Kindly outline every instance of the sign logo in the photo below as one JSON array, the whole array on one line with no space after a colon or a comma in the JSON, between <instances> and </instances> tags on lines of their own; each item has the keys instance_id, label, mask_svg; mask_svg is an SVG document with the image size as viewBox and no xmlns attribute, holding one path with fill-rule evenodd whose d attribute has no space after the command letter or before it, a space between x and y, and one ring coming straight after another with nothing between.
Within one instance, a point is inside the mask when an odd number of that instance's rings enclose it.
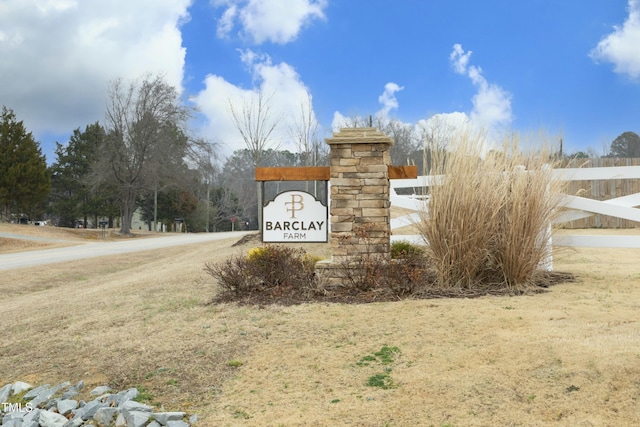
<instances>
[{"instance_id":1,"label":"sign logo","mask_svg":"<svg viewBox=\"0 0 640 427\"><path fill-rule=\"evenodd\" d=\"M290 194L291 198L291 202L285 202L285 205L289 205L291 207L287 208L287 211L291 212L291 218L295 218L295 214L296 210L301 211L304 209L303 196L300 194L294 193Z\"/></svg>"},{"instance_id":2,"label":"sign logo","mask_svg":"<svg viewBox=\"0 0 640 427\"><path fill-rule=\"evenodd\" d=\"M328 209L311 194L303 191L288 191L279 194L263 208L263 242L328 242Z\"/></svg>"}]
</instances>

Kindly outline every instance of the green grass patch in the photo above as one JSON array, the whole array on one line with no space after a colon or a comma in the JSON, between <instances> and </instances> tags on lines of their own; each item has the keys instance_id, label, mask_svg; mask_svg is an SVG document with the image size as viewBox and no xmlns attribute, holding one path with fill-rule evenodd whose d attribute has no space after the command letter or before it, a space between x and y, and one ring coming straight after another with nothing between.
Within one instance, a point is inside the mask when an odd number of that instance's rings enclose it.
<instances>
[{"instance_id":1,"label":"green grass patch","mask_svg":"<svg viewBox=\"0 0 640 427\"><path fill-rule=\"evenodd\" d=\"M395 355L400 353L399 347L391 347L384 345L381 350L373 354L379 359L379 361L384 365L392 363Z\"/></svg>"},{"instance_id":2,"label":"green grass patch","mask_svg":"<svg viewBox=\"0 0 640 427\"><path fill-rule=\"evenodd\" d=\"M133 400L137 402L151 405L157 407L161 406L159 402L154 401L154 397L147 388L139 384L136 388L138 390L138 394Z\"/></svg>"},{"instance_id":3,"label":"green grass patch","mask_svg":"<svg viewBox=\"0 0 640 427\"><path fill-rule=\"evenodd\" d=\"M395 388L395 385L391 377L389 372L385 372L370 376L367 381L366 385L370 387L376 387L380 388L385 389Z\"/></svg>"},{"instance_id":4,"label":"green grass patch","mask_svg":"<svg viewBox=\"0 0 640 427\"><path fill-rule=\"evenodd\" d=\"M372 354L363 356L356 364L361 367L376 365L386 366L383 372L375 374L369 377L366 382L367 386L385 389L389 389L397 387L390 374L392 370L390 366L395 360L396 356L400 354L401 352L399 348L394 346L383 345L380 350Z\"/></svg>"},{"instance_id":5,"label":"green grass patch","mask_svg":"<svg viewBox=\"0 0 640 427\"><path fill-rule=\"evenodd\" d=\"M378 362L384 365L391 364L394 360L395 355L400 354L400 351L398 347L392 347L384 345L380 350L370 355L363 356L356 364L359 366L368 366L374 362Z\"/></svg>"}]
</instances>

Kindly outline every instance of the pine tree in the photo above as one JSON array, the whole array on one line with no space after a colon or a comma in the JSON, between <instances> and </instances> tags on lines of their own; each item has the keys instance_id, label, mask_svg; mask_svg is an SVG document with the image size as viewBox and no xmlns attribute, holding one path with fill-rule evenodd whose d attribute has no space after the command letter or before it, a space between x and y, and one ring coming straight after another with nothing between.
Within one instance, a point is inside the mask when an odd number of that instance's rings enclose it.
<instances>
[{"instance_id":1,"label":"pine tree","mask_svg":"<svg viewBox=\"0 0 640 427\"><path fill-rule=\"evenodd\" d=\"M113 206L111 199L115 199L114 190L105 185L94 188L92 180L92 172L99 155L99 148L106 136L104 128L97 122L87 126L83 132L79 128L74 130L67 144L56 143L56 160L51 167L52 185L50 204L52 214L57 218L58 226L74 227L78 219L82 218L85 227L87 227L89 217L95 218L99 216L112 216L114 210L118 212L117 206Z\"/></svg>"},{"instance_id":2,"label":"pine tree","mask_svg":"<svg viewBox=\"0 0 640 427\"><path fill-rule=\"evenodd\" d=\"M32 133L26 130L22 121L17 121L13 111L3 106L0 121L0 204L1 214L6 218L10 216L20 217L24 216L32 218L44 212L44 202L50 190L50 177L47 170L46 158L42 153L39 143L34 139Z\"/></svg>"},{"instance_id":3,"label":"pine tree","mask_svg":"<svg viewBox=\"0 0 640 427\"><path fill-rule=\"evenodd\" d=\"M640 136L634 132L628 131L620 135L612 142L609 157L630 158L635 158L640 157Z\"/></svg>"}]
</instances>

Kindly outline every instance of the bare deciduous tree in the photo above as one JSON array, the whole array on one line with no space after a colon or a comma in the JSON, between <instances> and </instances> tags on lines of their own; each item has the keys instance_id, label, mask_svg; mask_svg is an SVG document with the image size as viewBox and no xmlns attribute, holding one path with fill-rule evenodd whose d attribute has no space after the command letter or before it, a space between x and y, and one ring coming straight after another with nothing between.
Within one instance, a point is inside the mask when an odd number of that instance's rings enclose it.
<instances>
[{"instance_id":1,"label":"bare deciduous tree","mask_svg":"<svg viewBox=\"0 0 640 427\"><path fill-rule=\"evenodd\" d=\"M214 184L215 179L219 167L217 155L215 149L218 144L201 138L195 140L192 145L189 153L189 157L195 164L199 173L201 182L204 184L206 193L204 209L205 231L209 233L212 219L215 219L216 209L211 203L211 189Z\"/></svg>"},{"instance_id":2,"label":"bare deciduous tree","mask_svg":"<svg viewBox=\"0 0 640 427\"><path fill-rule=\"evenodd\" d=\"M282 114L272 112L272 96L265 96L263 89L259 88L256 92L252 92L250 99L244 102L239 109L229 101L230 110L234 125L240 134L250 155L253 168L261 166L268 160L271 153L278 150L280 145L273 135L282 118ZM260 189L260 185L258 182L254 187L257 201L256 205L258 213L258 223L261 223Z\"/></svg>"},{"instance_id":3,"label":"bare deciduous tree","mask_svg":"<svg viewBox=\"0 0 640 427\"><path fill-rule=\"evenodd\" d=\"M354 113L348 116L342 116L338 123L333 123L337 126L333 128L335 132L341 128L354 128L373 127L373 116L371 115L362 116L356 113Z\"/></svg>"},{"instance_id":4,"label":"bare deciduous tree","mask_svg":"<svg viewBox=\"0 0 640 427\"><path fill-rule=\"evenodd\" d=\"M275 139L273 134L282 119L282 115L272 112L272 96L266 96L261 88L250 95L250 99L246 101L240 106L236 106L229 100L230 113L235 127L240 134L247 149L249 150L254 167L261 166L265 160L269 149L278 150L280 144Z\"/></svg>"},{"instance_id":5,"label":"bare deciduous tree","mask_svg":"<svg viewBox=\"0 0 640 427\"><path fill-rule=\"evenodd\" d=\"M289 135L295 144L300 155L300 159L303 166L316 165L320 150L319 129L319 124L314 114L311 94L307 91L307 97L306 101L302 101L300 107L300 114L295 122L291 126L289 130Z\"/></svg>"},{"instance_id":6,"label":"bare deciduous tree","mask_svg":"<svg viewBox=\"0 0 640 427\"><path fill-rule=\"evenodd\" d=\"M426 120L422 120L416 125L420 134L420 138L426 146L437 147L440 149L444 149L449 145L449 141L455 133L455 127L437 115Z\"/></svg>"},{"instance_id":7,"label":"bare deciduous tree","mask_svg":"<svg viewBox=\"0 0 640 427\"><path fill-rule=\"evenodd\" d=\"M188 143L182 131L193 110L181 104L177 90L165 82L162 77L148 75L126 86L120 78L112 82L109 87L106 117L106 125L107 135L100 160L96 169L97 182L114 184L118 188L122 219L120 232L130 234L132 217L136 207L136 201L142 190L155 185L162 175L166 175L169 165L180 163Z\"/></svg>"},{"instance_id":8,"label":"bare deciduous tree","mask_svg":"<svg viewBox=\"0 0 640 427\"><path fill-rule=\"evenodd\" d=\"M390 150L392 164L399 165L416 163L414 158L417 150L421 152L420 143L413 126L395 119L392 119L378 115L375 120L374 125L377 129L393 139L394 143Z\"/></svg>"}]
</instances>

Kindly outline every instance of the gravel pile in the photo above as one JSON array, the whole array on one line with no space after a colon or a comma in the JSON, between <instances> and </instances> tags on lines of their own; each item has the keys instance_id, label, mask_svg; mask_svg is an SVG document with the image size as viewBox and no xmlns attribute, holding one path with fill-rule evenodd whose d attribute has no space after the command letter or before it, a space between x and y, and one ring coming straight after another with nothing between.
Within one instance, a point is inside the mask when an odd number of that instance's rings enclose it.
<instances>
[{"instance_id":1,"label":"gravel pile","mask_svg":"<svg viewBox=\"0 0 640 427\"><path fill-rule=\"evenodd\" d=\"M82 426L151 427L188 427L197 421L197 416L193 415L185 422L186 412L155 412L153 407L133 400L138 396L138 390L133 388L115 393L107 386L97 387L88 393L94 400L75 400L84 386L82 381L74 385L68 382L52 386L48 384L35 387L23 382L17 382L0 387L0 427L78 427Z\"/></svg>"}]
</instances>

